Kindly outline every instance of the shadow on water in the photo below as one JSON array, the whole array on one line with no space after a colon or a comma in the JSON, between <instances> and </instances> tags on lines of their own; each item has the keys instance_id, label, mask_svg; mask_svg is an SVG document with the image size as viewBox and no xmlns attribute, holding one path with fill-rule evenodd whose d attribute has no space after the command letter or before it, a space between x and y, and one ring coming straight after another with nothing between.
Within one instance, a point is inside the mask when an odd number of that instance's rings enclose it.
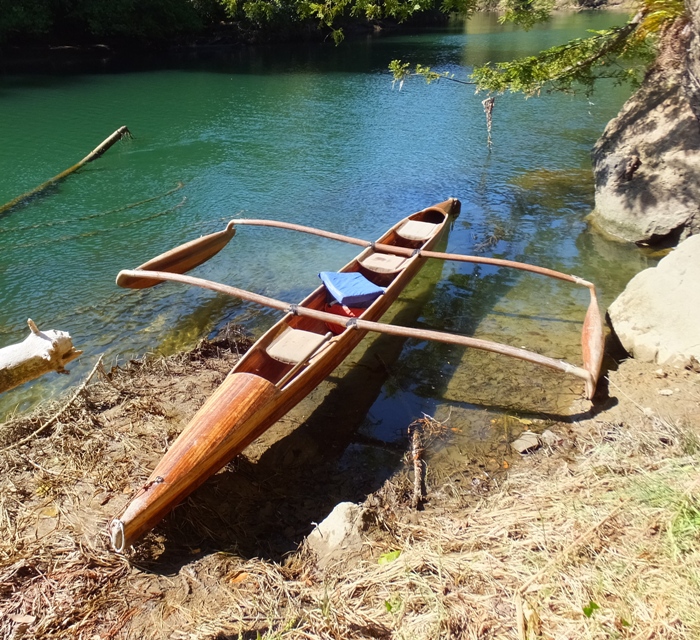
<instances>
[{"instance_id":1,"label":"shadow on water","mask_svg":"<svg viewBox=\"0 0 700 640\"><path fill-rule=\"evenodd\" d=\"M462 29L460 24L452 27L439 28L433 27L401 34L411 42L397 43L395 38L389 39L382 35L353 38L339 46L330 41L292 43L254 44L213 47L191 47L161 52L143 52L133 55L126 51L104 55L62 55L39 56L32 59L6 60L0 68L3 91L19 88L43 89L73 83L89 82L90 74L117 74L175 70L243 75L274 75L291 72L332 73L367 73L367 69L387 70L387 56L393 51L401 52L431 65L438 64L445 54L445 41L436 46L434 36L460 35ZM458 41L452 46L456 50L462 46ZM424 34L431 34L431 39L421 39ZM397 36L395 32L385 35Z\"/></svg>"}]
</instances>

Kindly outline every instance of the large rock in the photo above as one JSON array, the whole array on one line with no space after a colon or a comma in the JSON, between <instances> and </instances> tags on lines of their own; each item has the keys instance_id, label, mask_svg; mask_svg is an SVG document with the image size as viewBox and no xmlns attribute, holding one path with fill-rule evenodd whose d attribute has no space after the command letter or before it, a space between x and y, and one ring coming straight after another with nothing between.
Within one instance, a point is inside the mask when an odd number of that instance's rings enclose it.
<instances>
[{"instance_id":1,"label":"large rock","mask_svg":"<svg viewBox=\"0 0 700 640\"><path fill-rule=\"evenodd\" d=\"M610 306L608 313L613 328L625 349L634 357L639 360L679 366L685 366L691 363L691 356L700 360L700 234L683 241L671 254L661 260L657 267L644 270L631 280L622 294Z\"/></svg>"},{"instance_id":2,"label":"large rock","mask_svg":"<svg viewBox=\"0 0 700 640\"><path fill-rule=\"evenodd\" d=\"M700 83L697 75L700 71L700 19L699 0L686 0L692 20L689 24L679 21L669 31L655 68L646 78L642 86L625 104L617 117L610 121L594 148L592 156L595 181L595 209L589 218L594 226L620 240L646 244L664 243L675 244L689 236L700 232L700 119Z\"/></svg>"}]
</instances>

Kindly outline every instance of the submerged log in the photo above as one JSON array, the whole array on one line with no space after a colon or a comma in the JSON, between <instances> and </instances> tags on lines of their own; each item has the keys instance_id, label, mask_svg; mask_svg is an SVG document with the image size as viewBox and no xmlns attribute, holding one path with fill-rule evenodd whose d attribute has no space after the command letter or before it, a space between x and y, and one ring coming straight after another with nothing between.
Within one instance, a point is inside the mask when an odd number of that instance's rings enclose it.
<instances>
[{"instance_id":1,"label":"submerged log","mask_svg":"<svg viewBox=\"0 0 700 640\"><path fill-rule=\"evenodd\" d=\"M0 349L0 393L11 389L31 380L35 379L49 372L67 373L65 365L81 355L82 351L74 348L69 334L63 331L51 330L44 332L40 331L32 320L27 320L31 333L23 342L8 346Z\"/></svg>"},{"instance_id":2,"label":"submerged log","mask_svg":"<svg viewBox=\"0 0 700 640\"><path fill-rule=\"evenodd\" d=\"M113 145L118 141L125 137L131 137L131 133L126 126L122 126L112 134L80 161L71 167L31 190L17 197L0 207L0 214L1 214L27 199L41 192L50 186L58 182L79 169L86 164L98 158Z\"/></svg>"}]
</instances>

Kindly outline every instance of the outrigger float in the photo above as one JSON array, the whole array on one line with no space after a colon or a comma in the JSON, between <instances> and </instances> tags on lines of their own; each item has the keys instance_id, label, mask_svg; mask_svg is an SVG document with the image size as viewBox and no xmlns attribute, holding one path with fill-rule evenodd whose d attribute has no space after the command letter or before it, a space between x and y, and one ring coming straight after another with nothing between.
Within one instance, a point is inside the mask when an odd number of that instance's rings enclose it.
<instances>
[{"instance_id":1,"label":"outrigger float","mask_svg":"<svg viewBox=\"0 0 700 640\"><path fill-rule=\"evenodd\" d=\"M452 219L460 213L460 201L453 198L408 216L391 227L376 243L313 228L268 220L232 220L223 231L199 238L158 256L134 270L122 270L117 277L118 286L139 289L170 281L201 287L286 312L284 316L254 344L188 424L123 511L108 527L113 548L120 553L155 526L166 514L301 401L340 364L369 331L460 345L507 355L577 376L585 381L585 395L590 400L595 391L603 357L603 328L594 285L577 277L539 267L501 259L436 252L432 250L448 230ZM582 285L590 290L590 301L582 331L583 363L581 367L519 348L455 334L395 326L377 322L429 258L517 268ZM321 273L323 284L296 305L218 283L182 274L217 254L243 225L269 226L307 233L364 247L360 254L336 273Z\"/></svg>"}]
</instances>

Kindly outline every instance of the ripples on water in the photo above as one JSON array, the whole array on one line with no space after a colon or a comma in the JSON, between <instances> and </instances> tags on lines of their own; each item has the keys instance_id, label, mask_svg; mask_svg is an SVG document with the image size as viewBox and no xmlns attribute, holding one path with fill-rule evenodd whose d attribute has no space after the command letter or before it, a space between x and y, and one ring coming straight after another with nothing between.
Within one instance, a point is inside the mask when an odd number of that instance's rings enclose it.
<instances>
[{"instance_id":1,"label":"ripples on water","mask_svg":"<svg viewBox=\"0 0 700 640\"><path fill-rule=\"evenodd\" d=\"M488 254L538 263L592 279L600 285L604 304L611 301L628 277L647 264L634 249L612 245L587 233L584 220L592 205L589 150L626 97L626 90L607 86L592 99L557 95L527 100L514 96L498 97L494 114L493 149L488 152L481 99L470 87L444 81L432 86L411 79L401 92L392 88L386 65L394 58L427 64L465 79L472 65L524 55L619 20L604 14L565 16L525 34L500 26L490 16L478 16L465 28L333 45L247 50L226 56L142 62L103 72L1 77L0 201L6 202L76 162L121 124L129 125L135 139L122 141L95 162L42 195L0 217L0 345L24 339L29 316L41 327L67 330L84 353L68 380L51 375L2 396L0 410L22 409L79 381L102 352L111 364L157 349L172 351L185 347L230 320L239 320L256 333L273 321L277 314L207 292L167 285L140 292L120 291L113 282L117 273L191 238L223 228L227 220L236 216L277 218L372 239L400 217L453 195L463 200L463 211L449 239L449 251L470 253L486 241ZM316 272L340 267L357 252L355 248L282 231L244 228L217 258L201 267L196 274L295 302L317 284ZM531 316L529 327L548 333L547 319L568 313L554 300L542 300L542 287L515 273L446 263L433 270L435 286L417 321L429 327L476 333L493 318ZM400 384L388 385L368 416L368 425L405 412L404 420L435 407L448 392L462 353L440 345L408 345L393 371ZM517 313L498 307L511 296ZM575 307L586 296L567 293ZM575 326L562 341L568 344L579 329ZM493 372L505 366L491 358ZM477 402L467 394L460 402Z\"/></svg>"}]
</instances>

